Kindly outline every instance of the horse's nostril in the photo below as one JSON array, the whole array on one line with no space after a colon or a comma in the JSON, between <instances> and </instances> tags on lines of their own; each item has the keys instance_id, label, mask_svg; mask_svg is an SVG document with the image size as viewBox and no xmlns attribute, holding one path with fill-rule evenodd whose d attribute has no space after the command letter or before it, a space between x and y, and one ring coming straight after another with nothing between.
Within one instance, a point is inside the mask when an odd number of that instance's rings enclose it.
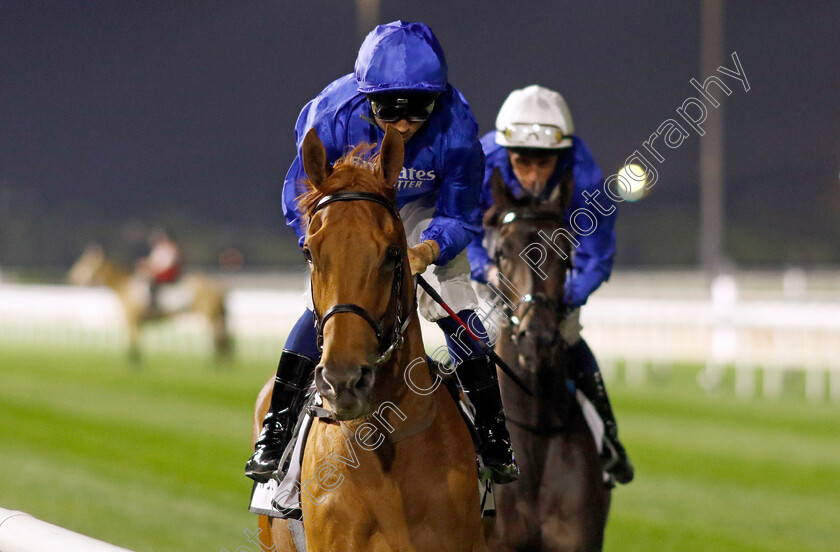
<instances>
[{"instance_id":1,"label":"horse's nostril","mask_svg":"<svg viewBox=\"0 0 840 552\"><path fill-rule=\"evenodd\" d=\"M374 377L374 372L372 368L367 366L360 367L360 375L354 386L354 389L357 395L365 395L372 388Z\"/></svg>"},{"instance_id":2,"label":"horse's nostril","mask_svg":"<svg viewBox=\"0 0 840 552\"><path fill-rule=\"evenodd\" d=\"M373 368L369 366L360 366L356 368L348 368L340 369L322 364L317 366L315 370L315 381L316 387L321 395L330 398L347 394L360 398L367 397L372 389L375 376Z\"/></svg>"},{"instance_id":3,"label":"horse's nostril","mask_svg":"<svg viewBox=\"0 0 840 552\"><path fill-rule=\"evenodd\" d=\"M334 394L334 390L331 384L327 380L324 375L325 368L323 364L319 364L316 368L314 374L314 379L316 388L321 395L327 395Z\"/></svg>"}]
</instances>

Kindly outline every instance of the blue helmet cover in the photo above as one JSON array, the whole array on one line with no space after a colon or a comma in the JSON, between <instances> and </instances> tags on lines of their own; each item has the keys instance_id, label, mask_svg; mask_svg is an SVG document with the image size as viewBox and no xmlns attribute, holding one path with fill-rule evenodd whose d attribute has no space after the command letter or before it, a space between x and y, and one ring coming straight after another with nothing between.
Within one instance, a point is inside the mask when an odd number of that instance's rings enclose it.
<instances>
[{"instance_id":1,"label":"blue helmet cover","mask_svg":"<svg viewBox=\"0 0 840 552\"><path fill-rule=\"evenodd\" d=\"M370 93L392 90L402 90L440 92L445 89L447 82L447 65L441 46L432 31L427 25L418 22L414 23L399 20L383 25L379 25L367 35L359 51L355 65L355 75L359 92Z\"/></svg>"}]
</instances>

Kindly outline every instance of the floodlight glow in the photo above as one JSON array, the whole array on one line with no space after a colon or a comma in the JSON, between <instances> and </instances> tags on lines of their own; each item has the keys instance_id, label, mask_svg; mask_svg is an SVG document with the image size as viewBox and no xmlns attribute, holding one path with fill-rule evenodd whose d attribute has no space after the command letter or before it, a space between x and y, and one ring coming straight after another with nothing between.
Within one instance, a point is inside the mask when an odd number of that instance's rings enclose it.
<instances>
[{"instance_id":1,"label":"floodlight glow","mask_svg":"<svg viewBox=\"0 0 840 552\"><path fill-rule=\"evenodd\" d=\"M630 202L636 201L644 197L648 193L645 187L648 177L647 173L641 165L631 163L621 168L616 175L619 177L618 184L618 192L621 197Z\"/></svg>"}]
</instances>

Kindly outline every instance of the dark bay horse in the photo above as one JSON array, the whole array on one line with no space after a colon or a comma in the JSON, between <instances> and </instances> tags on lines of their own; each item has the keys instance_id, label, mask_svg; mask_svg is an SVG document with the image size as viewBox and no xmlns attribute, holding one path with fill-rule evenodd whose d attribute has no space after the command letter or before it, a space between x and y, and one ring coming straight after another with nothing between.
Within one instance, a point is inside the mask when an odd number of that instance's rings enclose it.
<instances>
[{"instance_id":1,"label":"dark bay horse","mask_svg":"<svg viewBox=\"0 0 840 552\"><path fill-rule=\"evenodd\" d=\"M323 144L313 129L305 137L302 148L303 166L312 190L301 198L302 211L310 217L303 251L311 269L311 286L323 356L315 371L315 384L335 420L315 420L305 444L301 478L306 544L308 552L477 552L486 550L481 529L475 453L468 430L444 385L422 395L411 389L433 389L416 312L417 306L408 260L405 232L395 204L396 193L394 185L402 168L404 148L400 134L389 125L378 157L359 162L364 150L357 148L330 167ZM260 517L265 548L295 551L285 520ZM268 405L272 386L268 381L257 402L254 431L257 436ZM409 388L405 377L410 377L414 387Z\"/></svg>"},{"instance_id":2,"label":"dark bay horse","mask_svg":"<svg viewBox=\"0 0 840 552\"><path fill-rule=\"evenodd\" d=\"M507 311L508 321L501 329L496 351L536 393L536 398L527 396L507 378L500 379L508 426L521 472L517 482L495 488L496 522L489 549L498 552L588 552L601 550L611 490L604 483L602 461L579 405L567 386L565 346L561 338L561 326L564 320L563 291L571 243L561 236L553 242L564 250L565 258L546 247L540 275L519 255L531 244L543 243L538 232L551 236L563 225L563 212L570 199L573 186L570 175L558 187L548 201L516 200L499 174L495 173L491 180L494 204L485 217L485 225L497 232L496 259L499 270L525 298L513 309Z\"/></svg>"}]
</instances>

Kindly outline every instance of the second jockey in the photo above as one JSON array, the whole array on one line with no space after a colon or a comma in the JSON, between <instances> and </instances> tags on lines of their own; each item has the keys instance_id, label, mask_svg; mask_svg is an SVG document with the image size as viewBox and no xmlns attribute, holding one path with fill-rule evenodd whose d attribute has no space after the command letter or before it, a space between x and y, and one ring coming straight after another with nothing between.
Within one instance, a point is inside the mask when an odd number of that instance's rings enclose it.
<instances>
[{"instance_id":1,"label":"second jockey","mask_svg":"<svg viewBox=\"0 0 840 552\"><path fill-rule=\"evenodd\" d=\"M574 128L570 112L563 97L557 92L535 85L511 92L498 113L495 130L480 139L486 156L485 174L482 192L482 207L485 212L494 203L490 186L491 173L498 169L515 198L532 197L547 200L564 175L571 171L574 187L570 205L565 214L567 228L570 214L581 208L588 208L598 222L596 228L589 234L575 236L579 243L573 252L574 266L571 277L565 283L565 303L570 310L561 328L562 338L566 342L575 384L593 404L604 423L607 445L614 453L606 468L619 483L628 483L634 478L634 468L618 438L617 425L595 357L581 335L580 309L595 290L610 277L615 251L615 226L616 207L598 198L603 182L602 173L583 140L573 134ZM468 249L473 278L483 283L494 280L497 270L487 249L492 246L492 240L483 240L483 232L473 240Z\"/></svg>"}]
</instances>

